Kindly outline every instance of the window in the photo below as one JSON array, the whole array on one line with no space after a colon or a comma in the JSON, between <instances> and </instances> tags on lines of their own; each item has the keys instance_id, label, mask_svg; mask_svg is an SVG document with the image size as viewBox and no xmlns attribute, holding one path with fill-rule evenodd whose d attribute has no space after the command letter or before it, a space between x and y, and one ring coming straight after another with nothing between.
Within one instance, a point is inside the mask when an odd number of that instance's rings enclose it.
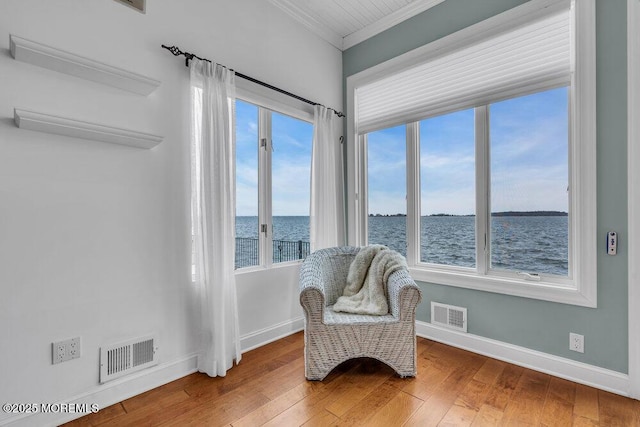
<instances>
[{"instance_id":1,"label":"window","mask_svg":"<svg viewBox=\"0 0 640 427\"><path fill-rule=\"evenodd\" d=\"M384 244L401 253L406 255L406 190L405 186L406 168L406 137L404 131L405 127L402 126L379 131L367 135L368 181L368 205L369 209L368 226L368 243L373 244Z\"/></svg>"},{"instance_id":2,"label":"window","mask_svg":"<svg viewBox=\"0 0 640 427\"><path fill-rule=\"evenodd\" d=\"M425 263L464 267L476 267L475 188L475 142L474 113L473 108L420 121L419 128L420 202L420 261Z\"/></svg>"},{"instance_id":3,"label":"window","mask_svg":"<svg viewBox=\"0 0 640 427\"><path fill-rule=\"evenodd\" d=\"M496 103L489 105L489 120L490 230L489 237L490 268L526 274L569 276L569 198L568 127L568 88L564 87Z\"/></svg>"},{"instance_id":4,"label":"window","mask_svg":"<svg viewBox=\"0 0 640 427\"><path fill-rule=\"evenodd\" d=\"M310 175L313 126L310 122L296 118L238 99L235 106L236 127L236 268L270 265L302 259L309 253L309 231Z\"/></svg>"},{"instance_id":5,"label":"window","mask_svg":"<svg viewBox=\"0 0 640 427\"><path fill-rule=\"evenodd\" d=\"M282 114L272 112L272 138L273 142L272 157L272 191L273 263L302 259L310 252L309 244L310 240L309 225L311 161L313 130L313 124Z\"/></svg>"},{"instance_id":6,"label":"window","mask_svg":"<svg viewBox=\"0 0 640 427\"><path fill-rule=\"evenodd\" d=\"M235 113L236 133L236 230L236 247L235 262L236 268L255 266L260 264L259 249L260 228L258 203L259 159L258 138L259 107L236 99Z\"/></svg>"},{"instance_id":7,"label":"window","mask_svg":"<svg viewBox=\"0 0 640 427\"><path fill-rule=\"evenodd\" d=\"M535 0L347 79L347 106L354 119L348 123L350 173L349 204L350 244L380 243L403 246L414 279L423 281L588 306L596 306L595 165L595 76L594 1L580 2ZM406 214L404 225L392 225L392 211L399 216ZM405 196L405 211L396 205Z\"/></svg>"},{"instance_id":8,"label":"window","mask_svg":"<svg viewBox=\"0 0 640 427\"><path fill-rule=\"evenodd\" d=\"M419 232L419 262L442 267L450 266L515 273L526 278L537 279L541 275L568 277L569 242L568 129L568 87L563 87L426 119L417 123L418 156L420 181L419 203L420 207ZM408 138L405 125L367 133L368 243L385 244L405 254L407 246L406 227L406 147ZM491 196L478 206L476 176L483 182L478 193ZM490 129L489 135L475 130L477 121L484 121L481 128ZM476 151L490 162L476 161ZM489 223L476 220L476 216L489 219ZM477 210L486 208L483 216L476 215Z\"/></svg>"}]
</instances>

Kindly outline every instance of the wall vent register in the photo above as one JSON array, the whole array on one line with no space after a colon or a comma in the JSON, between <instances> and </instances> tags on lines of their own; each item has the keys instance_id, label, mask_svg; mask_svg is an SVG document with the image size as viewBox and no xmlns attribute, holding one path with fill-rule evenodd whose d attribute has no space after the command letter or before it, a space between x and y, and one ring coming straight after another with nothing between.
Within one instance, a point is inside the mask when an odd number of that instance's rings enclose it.
<instances>
[{"instance_id":1,"label":"wall vent register","mask_svg":"<svg viewBox=\"0 0 640 427\"><path fill-rule=\"evenodd\" d=\"M100 384L158 364L158 355L157 339L154 335L142 338L138 338L110 346L102 347L100 351Z\"/></svg>"},{"instance_id":2,"label":"wall vent register","mask_svg":"<svg viewBox=\"0 0 640 427\"><path fill-rule=\"evenodd\" d=\"M463 332L467 332L467 309L465 308L448 305L431 301L431 324L441 326Z\"/></svg>"}]
</instances>

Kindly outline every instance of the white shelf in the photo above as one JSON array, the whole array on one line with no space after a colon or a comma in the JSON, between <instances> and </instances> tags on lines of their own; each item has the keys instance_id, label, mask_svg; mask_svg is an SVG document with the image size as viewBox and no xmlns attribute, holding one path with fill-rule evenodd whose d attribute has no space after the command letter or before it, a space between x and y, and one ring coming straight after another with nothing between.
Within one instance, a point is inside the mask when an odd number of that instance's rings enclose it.
<instances>
[{"instance_id":1,"label":"white shelf","mask_svg":"<svg viewBox=\"0 0 640 427\"><path fill-rule=\"evenodd\" d=\"M14 109L14 120L17 126L22 129L31 130L85 139L89 139L99 141L141 148L149 149L154 147L162 141L163 137L141 132L70 119L24 110Z\"/></svg>"},{"instance_id":2,"label":"white shelf","mask_svg":"<svg viewBox=\"0 0 640 427\"><path fill-rule=\"evenodd\" d=\"M10 34L10 51L14 59L103 84L146 96L152 92L160 85L159 81L128 71L61 50L15 36Z\"/></svg>"}]
</instances>

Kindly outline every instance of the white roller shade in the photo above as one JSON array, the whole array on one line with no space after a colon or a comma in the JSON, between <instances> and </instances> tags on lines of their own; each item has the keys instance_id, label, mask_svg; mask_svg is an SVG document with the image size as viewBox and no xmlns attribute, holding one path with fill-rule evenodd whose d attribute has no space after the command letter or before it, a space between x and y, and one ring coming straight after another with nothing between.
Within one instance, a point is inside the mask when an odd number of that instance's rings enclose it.
<instances>
[{"instance_id":1,"label":"white roller shade","mask_svg":"<svg viewBox=\"0 0 640 427\"><path fill-rule=\"evenodd\" d=\"M433 53L423 58L418 64L356 88L355 98L356 130L360 134L456 110L485 104L524 93L570 83L572 68L572 26L569 6L558 8L553 8L525 23L480 40L475 40L462 47L439 54Z\"/></svg>"}]
</instances>

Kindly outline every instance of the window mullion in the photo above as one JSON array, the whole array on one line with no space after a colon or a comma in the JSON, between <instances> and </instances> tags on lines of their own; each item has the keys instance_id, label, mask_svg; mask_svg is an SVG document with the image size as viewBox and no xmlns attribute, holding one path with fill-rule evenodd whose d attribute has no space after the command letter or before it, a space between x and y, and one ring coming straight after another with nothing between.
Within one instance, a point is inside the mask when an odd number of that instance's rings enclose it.
<instances>
[{"instance_id":1,"label":"window mullion","mask_svg":"<svg viewBox=\"0 0 640 427\"><path fill-rule=\"evenodd\" d=\"M406 125L406 136L407 192L407 260L409 265L414 266L420 261L420 236L421 230L420 223L421 219L420 206L420 179L419 122L414 122Z\"/></svg>"},{"instance_id":2,"label":"window mullion","mask_svg":"<svg viewBox=\"0 0 640 427\"><path fill-rule=\"evenodd\" d=\"M360 159L359 172L360 181L358 189L358 194L356 194L357 202L359 209L359 213L360 223L356 225L356 245L363 245L368 244L368 161L367 134L358 136L358 141L360 149L361 149L359 159Z\"/></svg>"},{"instance_id":3,"label":"window mullion","mask_svg":"<svg viewBox=\"0 0 640 427\"><path fill-rule=\"evenodd\" d=\"M490 192L490 169L489 134L489 106L482 106L475 108L475 133L476 179L476 262L478 274L487 274L490 266Z\"/></svg>"},{"instance_id":4,"label":"window mullion","mask_svg":"<svg viewBox=\"0 0 640 427\"><path fill-rule=\"evenodd\" d=\"M259 108L259 136L258 140L259 160L259 190L258 194L259 212L259 220L260 228L259 232L260 256L260 265L269 267L272 263L272 255L273 251L272 244L272 210L271 195L272 191L271 180L271 112L263 108Z\"/></svg>"}]
</instances>

